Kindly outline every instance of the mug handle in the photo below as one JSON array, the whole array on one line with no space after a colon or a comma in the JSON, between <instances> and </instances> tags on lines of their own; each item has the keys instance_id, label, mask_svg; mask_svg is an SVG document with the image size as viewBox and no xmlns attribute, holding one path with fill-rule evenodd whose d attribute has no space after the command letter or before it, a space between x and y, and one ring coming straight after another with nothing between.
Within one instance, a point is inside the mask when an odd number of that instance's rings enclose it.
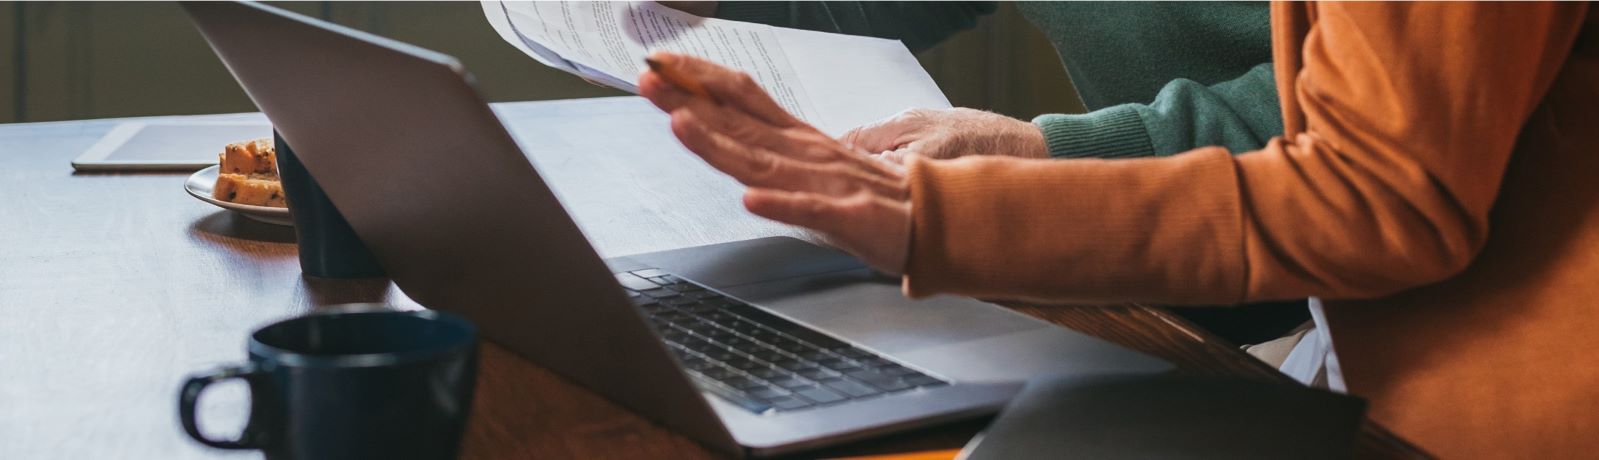
<instances>
[{"instance_id":1,"label":"mug handle","mask_svg":"<svg viewBox=\"0 0 1599 460\"><path fill-rule=\"evenodd\" d=\"M259 396L254 394L256 387L254 383L259 378L267 374L254 363L249 362L242 364L225 366L204 374L190 376L181 389L179 405L179 413L182 425L188 435L195 440L208 446L224 449L260 449L265 447L265 440L259 431L249 424L243 429L238 440L219 440L207 438L199 429L196 414L196 405L201 394L210 384L233 378L240 378L250 383L252 412L259 410L256 406Z\"/></svg>"}]
</instances>

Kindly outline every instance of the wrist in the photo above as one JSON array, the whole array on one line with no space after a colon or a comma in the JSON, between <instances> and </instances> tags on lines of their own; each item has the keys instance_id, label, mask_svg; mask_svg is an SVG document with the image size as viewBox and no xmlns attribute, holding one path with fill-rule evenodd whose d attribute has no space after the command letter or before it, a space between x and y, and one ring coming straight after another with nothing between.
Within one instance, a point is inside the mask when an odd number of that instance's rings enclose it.
<instances>
[{"instance_id":1,"label":"wrist","mask_svg":"<svg viewBox=\"0 0 1599 460\"><path fill-rule=\"evenodd\" d=\"M1019 128L1019 135L1022 140L1022 145L1018 152L1020 157L1031 158L1041 159L1050 157L1049 147L1044 133L1042 128L1032 123L1022 122Z\"/></svg>"},{"instance_id":2,"label":"wrist","mask_svg":"<svg viewBox=\"0 0 1599 460\"><path fill-rule=\"evenodd\" d=\"M1044 134L1046 149L1050 157L1065 158L1090 157L1101 158L1149 156L1153 154L1152 144L1141 117L1132 104L1126 104L1083 114L1047 114L1034 118L1033 124Z\"/></svg>"}]
</instances>

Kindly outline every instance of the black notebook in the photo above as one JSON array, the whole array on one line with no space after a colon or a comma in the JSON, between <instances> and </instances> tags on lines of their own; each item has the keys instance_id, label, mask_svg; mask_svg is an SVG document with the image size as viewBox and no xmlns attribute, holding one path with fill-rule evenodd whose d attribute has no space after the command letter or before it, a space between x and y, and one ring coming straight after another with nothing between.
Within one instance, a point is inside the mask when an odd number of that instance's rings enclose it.
<instances>
[{"instance_id":1,"label":"black notebook","mask_svg":"<svg viewBox=\"0 0 1599 460\"><path fill-rule=\"evenodd\" d=\"M1366 406L1362 399L1289 384L1166 376L1148 377L1072 377L1056 379L1040 379L1029 385L984 433L967 446L961 458L968 460L1089 458L1098 459L1349 459Z\"/></svg>"}]
</instances>

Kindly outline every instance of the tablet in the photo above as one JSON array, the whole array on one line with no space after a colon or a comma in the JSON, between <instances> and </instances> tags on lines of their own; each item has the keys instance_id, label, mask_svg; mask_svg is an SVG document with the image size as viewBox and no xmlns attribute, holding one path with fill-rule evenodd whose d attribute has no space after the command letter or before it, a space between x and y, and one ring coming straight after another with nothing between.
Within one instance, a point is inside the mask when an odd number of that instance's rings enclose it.
<instances>
[{"instance_id":1,"label":"tablet","mask_svg":"<svg viewBox=\"0 0 1599 460\"><path fill-rule=\"evenodd\" d=\"M177 121L125 122L117 126L72 162L74 169L82 171L196 170L218 163L218 156L229 143L273 136L271 126L263 122L235 121L229 122Z\"/></svg>"}]
</instances>

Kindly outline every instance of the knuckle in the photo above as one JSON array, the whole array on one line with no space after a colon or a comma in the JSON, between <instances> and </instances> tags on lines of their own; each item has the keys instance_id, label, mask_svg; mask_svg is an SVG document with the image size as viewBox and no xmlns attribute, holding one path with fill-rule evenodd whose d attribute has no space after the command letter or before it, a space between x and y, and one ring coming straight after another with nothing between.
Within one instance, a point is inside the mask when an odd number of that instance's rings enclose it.
<instances>
[{"instance_id":1,"label":"knuckle","mask_svg":"<svg viewBox=\"0 0 1599 460\"><path fill-rule=\"evenodd\" d=\"M869 208L871 198L870 193L864 190L858 190L838 202L835 207L840 215L854 220L867 215Z\"/></svg>"},{"instance_id":2,"label":"knuckle","mask_svg":"<svg viewBox=\"0 0 1599 460\"><path fill-rule=\"evenodd\" d=\"M827 164L818 169L819 175L824 176L827 186L828 195L844 195L856 192L862 189L862 179L856 175L854 170L847 165L835 162Z\"/></svg>"},{"instance_id":3,"label":"knuckle","mask_svg":"<svg viewBox=\"0 0 1599 460\"><path fill-rule=\"evenodd\" d=\"M793 153L801 154L806 158L829 158L830 153L839 143L826 135L798 129L783 129L777 132L776 137Z\"/></svg>"},{"instance_id":4,"label":"knuckle","mask_svg":"<svg viewBox=\"0 0 1599 460\"><path fill-rule=\"evenodd\" d=\"M723 122L722 127L722 131L734 138L744 140L755 138L759 134L759 130L754 126L748 123L737 120L728 119Z\"/></svg>"},{"instance_id":5,"label":"knuckle","mask_svg":"<svg viewBox=\"0 0 1599 460\"><path fill-rule=\"evenodd\" d=\"M759 87L755 79L749 74L745 72L738 72L735 77L734 82L739 88L747 90L758 90Z\"/></svg>"},{"instance_id":6,"label":"knuckle","mask_svg":"<svg viewBox=\"0 0 1599 460\"><path fill-rule=\"evenodd\" d=\"M809 215L814 218L818 218L825 217L829 212L830 207L827 202L813 197L806 197L806 204L804 207Z\"/></svg>"},{"instance_id":7,"label":"knuckle","mask_svg":"<svg viewBox=\"0 0 1599 460\"><path fill-rule=\"evenodd\" d=\"M781 163L766 155L754 154L751 160L750 178L757 182L764 183L768 183L780 177L783 172L784 168Z\"/></svg>"},{"instance_id":8,"label":"knuckle","mask_svg":"<svg viewBox=\"0 0 1599 460\"><path fill-rule=\"evenodd\" d=\"M695 128L696 121L691 116L685 115L674 114L671 118L670 126L673 133L681 140L687 141L698 138L698 132Z\"/></svg>"},{"instance_id":9,"label":"knuckle","mask_svg":"<svg viewBox=\"0 0 1599 460\"><path fill-rule=\"evenodd\" d=\"M692 115L685 111L674 111L670 117L671 126L674 130L685 129L690 127L694 120Z\"/></svg>"}]
</instances>

